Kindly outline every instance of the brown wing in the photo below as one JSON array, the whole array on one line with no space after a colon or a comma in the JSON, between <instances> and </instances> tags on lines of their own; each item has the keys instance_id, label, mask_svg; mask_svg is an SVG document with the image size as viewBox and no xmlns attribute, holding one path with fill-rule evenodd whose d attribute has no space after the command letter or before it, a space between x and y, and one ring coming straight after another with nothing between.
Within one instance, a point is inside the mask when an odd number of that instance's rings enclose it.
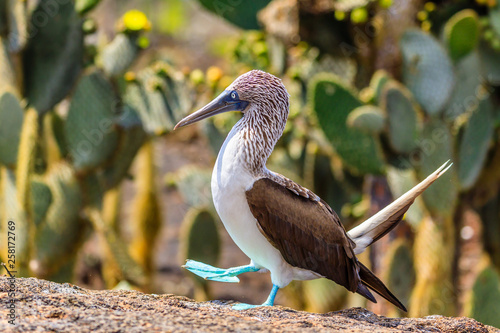
<instances>
[{"instance_id":1,"label":"brown wing","mask_svg":"<svg viewBox=\"0 0 500 333\"><path fill-rule=\"evenodd\" d=\"M252 188L245 193L251 211L257 221L262 233L280 252L285 260L292 266L313 271L343 286L349 290L360 294L373 302L377 302L368 288L373 290L386 299L401 309L407 311L405 307L370 270L357 261L353 249L356 244L348 237L338 216L327 204L313 193L288 179L280 184L268 178L261 178L255 182ZM307 197L301 193L307 193ZM291 188L287 188L293 183Z\"/></svg>"},{"instance_id":2,"label":"brown wing","mask_svg":"<svg viewBox=\"0 0 500 333\"><path fill-rule=\"evenodd\" d=\"M257 220L262 233L281 253L286 261L293 266L313 271L336 282L353 292L359 291L360 280L358 262L353 251L354 244L348 237L336 213L324 201L316 201L296 194L290 190L274 181L267 178L263 178L256 181L251 189L247 191L246 195L250 209Z\"/></svg>"}]
</instances>

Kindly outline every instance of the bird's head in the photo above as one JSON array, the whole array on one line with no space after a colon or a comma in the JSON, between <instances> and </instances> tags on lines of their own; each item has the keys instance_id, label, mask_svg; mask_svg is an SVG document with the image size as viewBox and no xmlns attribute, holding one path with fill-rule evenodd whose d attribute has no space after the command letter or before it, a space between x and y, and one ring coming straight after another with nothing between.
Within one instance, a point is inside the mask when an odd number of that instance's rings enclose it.
<instances>
[{"instance_id":1,"label":"bird's head","mask_svg":"<svg viewBox=\"0 0 500 333\"><path fill-rule=\"evenodd\" d=\"M216 98L208 104L199 110L185 117L176 125L174 129L187 125L212 116L218 114L230 111L239 111L246 115L264 115L269 119L276 118L285 122L288 116L289 104L289 95L280 79L268 73L258 70L253 70L240 76Z\"/></svg>"}]
</instances>

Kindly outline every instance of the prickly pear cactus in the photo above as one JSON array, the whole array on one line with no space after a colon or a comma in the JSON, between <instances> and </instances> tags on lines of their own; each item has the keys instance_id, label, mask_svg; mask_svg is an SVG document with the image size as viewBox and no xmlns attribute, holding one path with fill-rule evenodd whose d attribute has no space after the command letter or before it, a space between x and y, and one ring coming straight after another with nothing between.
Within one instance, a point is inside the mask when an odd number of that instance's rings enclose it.
<instances>
[{"instance_id":1,"label":"prickly pear cactus","mask_svg":"<svg viewBox=\"0 0 500 333\"><path fill-rule=\"evenodd\" d=\"M425 217L421 222L418 227L414 245L413 257L416 276L416 284L410 297L409 312L409 317L417 317L428 314L452 315L455 311L455 305L454 292L452 282L452 277L451 258L454 245L452 239L454 237L451 231L451 219L440 221Z\"/></svg>"},{"instance_id":2,"label":"prickly pear cactus","mask_svg":"<svg viewBox=\"0 0 500 333\"><path fill-rule=\"evenodd\" d=\"M81 15L83 15L90 11L99 4L101 0L76 0L75 3L75 10Z\"/></svg>"},{"instance_id":3,"label":"prickly pear cactus","mask_svg":"<svg viewBox=\"0 0 500 333\"><path fill-rule=\"evenodd\" d=\"M107 189L117 186L127 175L137 153L146 140L147 136L142 127L143 126L133 126L129 128L119 128L119 140L117 148L110 163L106 165L103 174L104 187Z\"/></svg>"},{"instance_id":4,"label":"prickly pear cactus","mask_svg":"<svg viewBox=\"0 0 500 333\"><path fill-rule=\"evenodd\" d=\"M183 244L182 259L187 259L198 260L211 265L216 265L220 255L220 242L221 242L218 229L219 228L217 220L211 211L202 208L200 209L192 208L187 214L182 226L181 237Z\"/></svg>"},{"instance_id":5,"label":"prickly pear cactus","mask_svg":"<svg viewBox=\"0 0 500 333\"><path fill-rule=\"evenodd\" d=\"M389 142L392 148L398 153L409 153L416 148L418 117L416 107L413 102L410 93L400 85L395 82L389 82L384 88L381 100L381 107L387 112L388 132Z\"/></svg>"},{"instance_id":6,"label":"prickly pear cactus","mask_svg":"<svg viewBox=\"0 0 500 333\"><path fill-rule=\"evenodd\" d=\"M218 227L218 219L215 218L213 212L204 208L191 208L186 215L182 223L181 236L181 246L180 259L183 263L187 259L197 260L211 265L216 266L220 256L221 246L221 242ZM207 281L197 276L190 274L197 286L197 298L208 298L210 295L210 290Z\"/></svg>"},{"instance_id":7,"label":"prickly pear cactus","mask_svg":"<svg viewBox=\"0 0 500 333\"><path fill-rule=\"evenodd\" d=\"M167 175L166 183L175 185L188 205L192 207L209 206L213 205L213 203L210 189L211 175L211 170L192 166L187 166L180 169L174 174Z\"/></svg>"},{"instance_id":8,"label":"prickly pear cactus","mask_svg":"<svg viewBox=\"0 0 500 333\"><path fill-rule=\"evenodd\" d=\"M190 111L193 101L191 93L192 89L187 85L187 81L180 72L176 72L165 64L158 62L152 66L141 71L137 75L131 74L128 79L124 100L125 104L131 111L135 112L140 119L146 132L151 135L159 135L164 134L172 130L176 123Z\"/></svg>"},{"instance_id":9,"label":"prickly pear cactus","mask_svg":"<svg viewBox=\"0 0 500 333\"><path fill-rule=\"evenodd\" d=\"M346 122L349 127L367 134L376 135L382 132L386 124L386 118L383 111L379 108L375 106L371 105L364 105L353 110L348 116Z\"/></svg>"},{"instance_id":10,"label":"prickly pear cactus","mask_svg":"<svg viewBox=\"0 0 500 333\"><path fill-rule=\"evenodd\" d=\"M410 295L415 283L415 271L413 261L413 256L410 248L408 245L406 240L400 239L392 243L384 259L384 267L385 277L382 279L393 294L397 295L398 299L404 304L408 304L410 297Z\"/></svg>"},{"instance_id":11,"label":"prickly pear cactus","mask_svg":"<svg viewBox=\"0 0 500 333\"><path fill-rule=\"evenodd\" d=\"M500 6L497 2L496 5L492 6L489 11L489 17L491 25L495 32L499 35L500 35Z\"/></svg>"},{"instance_id":12,"label":"prickly pear cactus","mask_svg":"<svg viewBox=\"0 0 500 333\"><path fill-rule=\"evenodd\" d=\"M481 71L482 77L486 79L489 83L493 84L497 84L500 80L500 52L493 49L485 42L481 42L479 48L479 53L481 60Z\"/></svg>"},{"instance_id":13,"label":"prickly pear cactus","mask_svg":"<svg viewBox=\"0 0 500 333\"><path fill-rule=\"evenodd\" d=\"M455 61L466 55L475 48L479 40L479 25L477 13L473 10L469 9L465 9L452 16L445 25L444 30L445 41L449 50L451 58Z\"/></svg>"},{"instance_id":14,"label":"prickly pear cactus","mask_svg":"<svg viewBox=\"0 0 500 333\"><path fill-rule=\"evenodd\" d=\"M53 200L52 193L49 187L40 176L38 179L33 179L31 185L31 202L33 215L33 219L35 226L39 226L45 218L49 208Z\"/></svg>"},{"instance_id":15,"label":"prickly pear cactus","mask_svg":"<svg viewBox=\"0 0 500 333\"><path fill-rule=\"evenodd\" d=\"M16 96L11 93L7 92L0 96L0 163L7 166L11 167L16 164L18 148L20 140L20 135L23 122L23 111L20 105L20 103Z\"/></svg>"},{"instance_id":16,"label":"prickly pear cactus","mask_svg":"<svg viewBox=\"0 0 500 333\"><path fill-rule=\"evenodd\" d=\"M384 91L385 84L391 80L390 74L387 71L383 70L377 70L372 76L369 86L373 89L375 97L375 102L380 103L381 101L382 95L383 89Z\"/></svg>"},{"instance_id":17,"label":"prickly pear cactus","mask_svg":"<svg viewBox=\"0 0 500 333\"><path fill-rule=\"evenodd\" d=\"M380 144L374 137L359 131L349 128L346 123L348 117L351 112L358 107L363 105L352 90L344 85L339 79L332 75L318 75L311 81L308 91L309 99L318 120L320 126L328 140L332 143L337 153L348 166L359 173L382 173L384 169L384 162Z\"/></svg>"},{"instance_id":18,"label":"prickly pear cactus","mask_svg":"<svg viewBox=\"0 0 500 333\"><path fill-rule=\"evenodd\" d=\"M102 51L101 58L103 68L106 74L113 77L117 77L123 74L130 66L136 58L140 49L137 43L138 34L119 33L115 37Z\"/></svg>"},{"instance_id":19,"label":"prickly pear cactus","mask_svg":"<svg viewBox=\"0 0 500 333\"><path fill-rule=\"evenodd\" d=\"M482 87L485 78L477 74L481 72L482 65L480 57L477 51L473 51L458 60L455 65L455 70L457 82L452 93L450 100L445 110L444 116L446 121L454 121L460 116L469 112L472 112L482 98L483 98Z\"/></svg>"},{"instance_id":20,"label":"prickly pear cactus","mask_svg":"<svg viewBox=\"0 0 500 333\"><path fill-rule=\"evenodd\" d=\"M17 89L17 80L16 75L10 53L8 47L8 41L0 35L0 76L2 79L0 82L0 95L7 91L18 94Z\"/></svg>"},{"instance_id":21,"label":"prickly pear cactus","mask_svg":"<svg viewBox=\"0 0 500 333\"><path fill-rule=\"evenodd\" d=\"M43 209L47 209L45 217L37 227L35 235L36 243L36 248L34 260L35 273L39 276L49 278L59 270L62 266L68 260L75 254L79 244L82 239L83 224L79 218L80 211L82 207L82 194L74 171L71 166L65 163L60 163L53 166L44 177L44 182L37 186L32 189L32 196L40 194L41 186L45 187L43 191L49 189L52 196L52 201L47 208L41 207L41 202L47 200L47 198L37 198L37 204L33 207L42 210L34 215L37 216L43 216Z\"/></svg>"},{"instance_id":22,"label":"prickly pear cactus","mask_svg":"<svg viewBox=\"0 0 500 333\"><path fill-rule=\"evenodd\" d=\"M161 226L162 219L158 193L155 184L154 149L153 143L150 139L142 147L138 154L138 170L140 170L137 176L137 190L134 201L131 219L131 224L134 231L130 247L130 253L132 258L141 265L148 277L151 277L153 270L153 258L154 244Z\"/></svg>"},{"instance_id":23,"label":"prickly pear cactus","mask_svg":"<svg viewBox=\"0 0 500 333\"><path fill-rule=\"evenodd\" d=\"M17 200L26 213L29 220L30 218L30 189L31 179L33 175L36 149L39 124L39 118L36 111L31 108L25 112L24 117L19 144L16 168L16 180ZM32 234L30 229L30 238Z\"/></svg>"},{"instance_id":24,"label":"prickly pear cactus","mask_svg":"<svg viewBox=\"0 0 500 333\"><path fill-rule=\"evenodd\" d=\"M99 166L107 160L117 147L117 134L113 124L114 124L117 101L111 85L101 73L97 71L93 71L80 79L75 92L72 98L65 125L65 135L70 155L76 170L89 170Z\"/></svg>"},{"instance_id":25,"label":"prickly pear cactus","mask_svg":"<svg viewBox=\"0 0 500 333\"><path fill-rule=\"evenodd\" d=\"M495 270L494 266L485 264L486 259L483 257L483 262L478 265L483 267L480 271L475 281L465 306L465 314L481 322L482 323L496 327L500 327L500 319L499 315L500 303L500 276L497 270Z\"/></svg>"},{"instance_id":26,"label":"prickly pear cactus","mask_svg":"<svg viewBox=\"0 0 500 333\"><path fill-rule=\"evenodd\" d=\"M477 108L470 117L468 121L464 126L465 127L460 142L458 158L458 177L462 190L472 188L478 178L486 160L487 155L493 136L494 131L493 110L493 104L489 98L480 101Z\"/></svg>"},{"instance_id":27,"label":"prickly pear cactus","mask_svg":"<svg viewBox=\"0 0 500 333\"><path fill-rule=\"evenodd\" d=\"M430 35L418 30L408 30L402 36L400 42L403 64L403 81L427 114L436 115L442 111L451 95L455 82L453 70L451 62L446 52L436 39Z\"/></svg>"},{"instance_id":28,"label":"prickly pear cactus","mask_svg":"<svg viewBox=\"0 0 500 333\"><path fill-rule=\"evenodd\" d=\"M32 249L31 246L30 224L26 212L17 199L16 179L14 173L5 167L0 167L0 215L1 221L0 230L2 238L7 240L9 226L14 227L16 235L15 243L16 245L16 268L19 274L18 276L26 277L30 276L29 262ZM3 262L7 262L8 256L8 249L4 240L0 249L0 256Z\"/></svg>"},{"instance_id":29,"label":"prickly pear cactus","mask_svg":"<svg viewBox=\"0 0 500 333\"><path fill-rule=\"evenodd\" d=\"M420 160L418 167L417 167L419 179L423 179L434 171L446 161L453 159L453 149L454 141L449 129L444 121L433 118L424 124L424 128L421 134L421 140L419 140ZM458 184L456 172L456 166L452 166L440 179L439 184L432 184L422 195L425 205L430 212L443 217L452 217L458 197Z\"/></svg>"},{"instance_id":30,"label":"prickly pear cactus","mask_svg":"<svg viewBox=\"0 0 500 333\"><path fill-rule=\"evenodd\" d=\"M256 30L260 28L257 19L257 15L258 11L264 8L271 0L262 0L235 2L231 0L222 0L215 2L207 0L198 0L205 8L211 11L215 14L221 16L238 27L245 29L251 29Z\"/></svg>"},{"instance_id":31,"label":"prickly pear cactus","mask_svg":"<svg viewBox=\"0 0 500 333\"><path fill-rule=\"evenodd\" d=\"M145 286L147 279L144 271L141 266L136 263L131 257L127 248L127 246L117 233L116 230L106 223L100 211L94 207L89 206L84 209L85 213L99 237L103 245L105 245L105 249L110 255L109 259L113 261L112 265L116 267L121 278L126 280L138 286Z\"/></svg>"},{"instance_id":32,"label":"prickly pear cactus","mask_svg":"<svg viewBox=\"0 0 500 333\"><path fill-rule=\"evenodd\" d=\"M83 63L83 41L82 20L76 12L73 1L67 1L60 3L44 25L38 24L34 21L38 16L47 17L47 8L56 8L51 4L52 0L41 0L31 16L31 25L36 29L30 33L36 33L36 38L29 38L23 57L25 92L29 105L33 106L40 114L49 110L69 93L80 74Z\"/></svg>"},{"instance_id":33,"label":"prickly pear cactus","mask_svg":"<svg viewBox=\"0 0 500 333\"><path fill-rule=\"evenodd\" d=\"M9 0L3 0L6 11L6 19L8 27L9 50L15 53L21 51L25 46L27 42L29 35L28 27L29 25L29 19L27 3L23 1Z\"/></svg>"}]
</instances>

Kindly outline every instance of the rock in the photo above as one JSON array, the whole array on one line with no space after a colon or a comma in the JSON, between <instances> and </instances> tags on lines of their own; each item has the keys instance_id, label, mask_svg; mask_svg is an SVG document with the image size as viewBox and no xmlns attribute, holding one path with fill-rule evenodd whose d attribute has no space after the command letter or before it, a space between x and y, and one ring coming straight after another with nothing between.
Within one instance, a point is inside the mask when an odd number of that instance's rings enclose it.
<instances>
[{"instance_id":1,"label":"rock","mask_svg":"<svg viewBox=\"0 0 500 333\"><path fill-rule=\"evenodd\" d=\"M303 312L279 306L258 308L244 311L233 311L226 301L199 302L183 297L172 295L145 294L137 291L111 290L90 290L81 288L68 283L60 284L34 278L19 278L12 281L15 286L14 296L9 295L12 280L0 276L0 331L5 332L47 331L68 332L98 332L189 331L215 331L219 332L236 331L240 332L271 331L301 332L305 331L348 330L352 332L480 332L500 332L499 330L465 317L453 318L438 316L431 316L423 318L386 318L372 313L366 309L356 308L322 314ZM8 323L9 306L11 298L15 298L15 326Z\"/></svg>"}]
</instances>

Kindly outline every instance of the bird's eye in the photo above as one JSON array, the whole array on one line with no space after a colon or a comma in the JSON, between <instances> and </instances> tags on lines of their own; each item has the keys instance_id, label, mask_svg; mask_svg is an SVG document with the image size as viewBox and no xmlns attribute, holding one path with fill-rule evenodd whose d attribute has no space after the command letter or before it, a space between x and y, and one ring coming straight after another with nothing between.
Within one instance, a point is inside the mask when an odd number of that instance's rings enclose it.
<instances>
[{"instance_id":1,"label":"bird's eye","mask_svg":"<svg viewBox=\"0 0 500 333\"><path fill-rule=\"evenodd\" d=\"M233 93L232 91L230 95L232 99L236 99L237 95L236 92L233 91Z\"/></svg>"}]
</instances>

